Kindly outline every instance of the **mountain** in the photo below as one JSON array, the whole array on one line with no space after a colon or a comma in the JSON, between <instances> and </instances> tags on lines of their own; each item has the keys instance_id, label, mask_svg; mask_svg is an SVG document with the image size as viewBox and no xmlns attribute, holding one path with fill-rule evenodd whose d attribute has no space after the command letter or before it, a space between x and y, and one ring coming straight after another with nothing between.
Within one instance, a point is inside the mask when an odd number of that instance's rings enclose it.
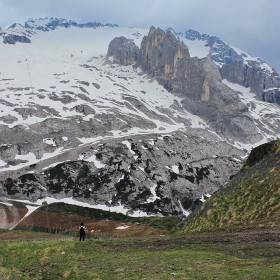
<instances>
[{"instance_id":1,"label":"mountain","mask_svg":"<svg viewBox=\"0 0 280 280\"><path fill-rule=\"evenodd\" d=\"M0 58L0 192L3 208L11 207L18 217L22 217L13 201L18 200L25 202L29 213L44 202L61 201L99 209L121 212L132 216L163 215L186 216L227 182L229 178L238 172L251 148L265 142L278 138L280 134L279 87L279 75L263 61L235 48L215 37L188 30L184 35L173 30L126 28L111 24L89 23L81 24L63 19L45 18L36 20L30 19L24 25L14 24L5 31L1 29Z\"/></svg>"},{"instance_id":2,"label":"mountain","mask_svg":"<svg viewBox=\"0 0 280 280\"><path fill-rule=\"evenodd\" d=\"M210 230L239 228L267 228L279 226L280 203L279 196L280 191L279 184L280 175L279 171L280 165L280 140L270 142L254 148L251 152L240 172L227 184L219 190L198 210L187 220L183 227L182 231L187 232Z\"/></svg>"},{"instance_id":3,"label":"mountain","mask_svg":"<svg viewBox=\"0 0 280 280\"><path fill-rule=\"evenodd\" d=\"M220 69L221 77L232 83L238 84L249 89L257 95L260 100L280 104L280 93L279 89L280 83L280 78L277 72L269 65L259 57L254 57L248 53L224 42L215 36L211 36L206 34L201 34L198 32L193 30L189 30L184 34L178 34L179 38L184 41L189 40L193 41L194 43L203 42L204 46L209 48L209 55L211 58Z\"/></svg>"}]
</instances>

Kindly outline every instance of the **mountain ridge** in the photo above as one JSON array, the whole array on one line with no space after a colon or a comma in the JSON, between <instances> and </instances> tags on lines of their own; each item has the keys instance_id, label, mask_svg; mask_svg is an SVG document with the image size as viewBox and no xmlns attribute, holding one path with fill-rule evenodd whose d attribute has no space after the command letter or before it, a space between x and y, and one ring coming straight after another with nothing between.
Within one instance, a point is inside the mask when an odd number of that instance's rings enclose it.
<instances>
[{"instance_id":1,"label":"mountain ridge","mask_svg":"<svg viewBox=\"0 0 280 280\"><path fill-rule=\"evenodd\" d=\"M222 78L226 78L228 81L239 84L248 88L257 93L259 99L265 101L280 104L280 78L277 72L260 58L251 56L250 54L224 42L220 38L206 34L202 34L197 31L189 29L185 34L181 33L177 33L171 28L168 29L177 36L180 40L197 41L205 42L204 46L209 48L209 55L214 62L219 66ZM25 22L24 26L15 23L6 29L7 36L5 32L0 34L4 38L4 43L13 44L17 42L22 43L31 43L30 38L37 32L33 30L48 32L46 31L52 31L60 27L68 28L72 27L87 28L112 27L118 27L118 25L109 23L105 24L94 22L89 22L85 24L79 24L73 20L60 19L56 18L41 18L37 20L30 19ZM21 32L24 36L16 35ZM234 70L238 67L238 71Z\"/></svg>"},{"instance_id":2,"label":"mountain ridge","mask_svg":"<svg viewBox=\"0 0 280 280\"><path fill-rule=\"evenodd\" d=\"M0 112L0 143L0 192L3 202L12 199L29 200L39 206L45 201L67 199L96 207L105 207L110 210L119 208L129 215L167 215L186 216L208 197L227 182L231 176L238 172L249 150L255 145L280 137L279 105L256 99L250 88L234 83L221 74L221 68L209 57L209 48L204 42L197 40L188 47L186 39L169 30L165 31L154 28L150 30L137 28L124 28L113 25L79 27L61 19L61 25L55 20L47 32L38 26L34 34L29 33L30 43L0 44L0 50L5 50L5 57L1 56L0 83ZM189 81L183 81L186 72L191 76ZM14 30L20 26L14 25Z\"/></svg>"}]
</instances>

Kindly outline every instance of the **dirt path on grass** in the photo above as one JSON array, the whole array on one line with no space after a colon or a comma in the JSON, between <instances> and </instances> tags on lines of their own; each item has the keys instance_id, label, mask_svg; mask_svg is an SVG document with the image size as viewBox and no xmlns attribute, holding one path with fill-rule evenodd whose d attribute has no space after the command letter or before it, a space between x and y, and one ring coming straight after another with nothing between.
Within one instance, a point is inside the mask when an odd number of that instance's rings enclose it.
<instances>
[{"instance_id":1,"label":"dirt path on grass","mask_svg":"<svg viewBox=\"0 0 280 280\"><path fill-rule=\"evenodd\" d=\"M139 237L117 237L111 238L101 237L102 240L112 242L111 246L106 247L106 250L116 250L130 248L141 248L158 249L170 246L174 246L179 248L197 244L214 244L221 245L239 243L269 243L279 247L280 249L280 230L276 229L266 229L264 230L248 230L227 232L225 231L210 232L190 234L182 236L171 236ZM56 239L78 240L76 237L67 236L59 234L53 234L36 232L14 231L5 231L0 234L0 240L33 240ZM100 246L99 242L92 242L91 246L98 247Z\"/></svg>"},{"instance_id":2,"label":"dirt path on grass","mask_svg":"<svg viewBox=\"0 0 280 280\"><path fill-rule=\"evenodd\" d=\"M245 230L247 231L231 232L217 232L197 233L184 236L164 236L149 238L135 238L129 241L124 239L123 238L124 242L113 245L106 249L115 251L116 250L130 248L141 248L146 247L150 249L158 249L163 248L168 246L177 247L186 247L191 245L200 244L213 244L222 245L240 243L248 244L249 243L269 243L279 247L280 250L280 230L267 230L263 231L251 230Z\"/></svg>"}]
</instances>

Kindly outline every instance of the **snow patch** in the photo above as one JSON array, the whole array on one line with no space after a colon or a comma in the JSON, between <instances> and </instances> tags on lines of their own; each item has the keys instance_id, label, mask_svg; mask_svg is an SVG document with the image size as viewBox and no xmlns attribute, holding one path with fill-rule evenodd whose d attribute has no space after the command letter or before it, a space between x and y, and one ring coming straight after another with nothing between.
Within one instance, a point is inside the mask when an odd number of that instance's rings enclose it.
<instances>
[{"instance_id":1,"label":"snow patch","mask_svg":"<svg viewBox=\"0 0 280 280\"><path fill-rule=\"evenodd\" d=\"M131 148L131 143L128 141L122 141L122 143L126 145L130 152L134 155L135 155L135 153Z\"/></svg>"},{"instance_id":2,"label":"snow patch","mask_svg":"<svg viewBox=\"0 0 280 280\"><path fill-rule=\"evenodd\" d=\"M145 172L143 167L138 166L141 171Z\"/></svg>"},{"instance_id":3,"label":"snow patch","mask_svg":"<svg viewBox=\"0 0 280 280\"><path fill-rule=\"evenodd\" d=\"M117 183L118 183L122 180L124 179L124 175L123 175L118 179Z\"/></svg>"},{"instance_id":4,"label":"snow patch","mask_svg":"<svg viewBox=\"0 0 280 280\"><path fill-rule=\"evenodd\" d=\"M83 159L84 161L93 162L97 168L102 168L106 166L106 164L104 164L98 160L96 159L96 155L92 155L92 156Z\"/></svg>"},{"instance_id":5,"label":"snow patch","mask_svg":"<svg viewBox=\"0 0 280 280\"><path fill-rule=\"evenodd\" d=\"M121 230L126 229L130 227L127 225L122 225L115 228Z\"/></svg>"},{"instance_id":6,"label":"snow patch","mask_svg":"<svg viewBox=\"0 0 280 280\"><path fill-rule=\"evenodd\" d=\"M154 186L150 188L150 191L153 196L154 197L152 197L147 200L147 204L148 203L154 202L156 199L160 199L161 198L156 195L156 190L157 184L154 184L156 185L152 185Z\"/></svg>"},{"instance_id":7,"label":"snow patch","mask_svg":"<svg viewBox=\"0 0 280 280\"><path fill-rule=\"evenodd\" d=\"M34 206L30 206L30 211L32 210L32 212L38 208L39 207L44 203L47 202L48 204L58 202L63 202L69 204L74 205L91 208L120 213L131 216L132 217L142 217L155 216L153 215L148 215L147 213L140 210L133 211L130 209L123 206L119 201L119 205L115 206L109 206L105 204L104 205L100 204L96 204L94 205L76 200L72 197L68 197L60 199L58 199L51 197L47 197L43 199L39 199L34 203L28 200L12 200L14 201L18 201L24 203L31 204ZM31 213L31 212L28 212L28 216ZM10 200L12 199L7 199Z\"/></svg>"},{"instance_id":8,"label":"snow patch","mask_svg":"<svg viewBox=\"0 0 280 280\"><path fill-rule=\"evenodd\" d=\"M31 162L36 160L36 157L34 153L29 152L28 154L24 155L16 155L15 157L16 161L17 159L20 160L25 160L30 162L31 160Z\"/></svg>"},{"instance_id":9,"label":"snow patch","mask_svg":"<svg viewBox=\"0 0 280 280\"><path fill-rule=\"evenodd\" d=\"M49 145L56 146L56 144L53 138L45 138L47 139L43 139L43 142Z\"/></svg>"},{"instance_id":10,"label":"snow patch","mask_svg":"<svg viewBox=\"0 0 280 280\"><path fill-rule=\"evenodd\" d=\"M180 200L178 200L178 202L183 213L186 217L190 215L190 212L184 209L182 205Z\"/></svg>"},{"instance_id":11,"label":"snow patch","mask_svg":"<svg viewBox=\"0 0 280 280\"><path fill-rule=\"evenodd\" d=\"M210 47L209 47L205 45L205 41L199 40L188 40L188 39L184 37L180 37L180 38L187 46L189 50L190 56L191 57L197 57L201 59L202 58L207 57L210 51Z\"/></svg>"},{"instance_id":12,"label":"snow patch","mask_svg":"<svg viewBox=\"0 0 280 280\"><path fill-rule=\"evenodd\" d=\"M179 166L174 166L176 165L172 166L172 168L173 172L179 174Z\"/></svg>"}]
</instances>

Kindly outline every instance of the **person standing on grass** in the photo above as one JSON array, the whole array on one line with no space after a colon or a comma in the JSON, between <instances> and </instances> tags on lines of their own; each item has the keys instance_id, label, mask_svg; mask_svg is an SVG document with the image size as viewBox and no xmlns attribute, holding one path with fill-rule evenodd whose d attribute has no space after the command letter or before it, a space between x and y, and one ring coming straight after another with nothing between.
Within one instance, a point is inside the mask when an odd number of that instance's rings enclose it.
<instances>
[{"instance_id":1,"label":"person standing on grass","mask_svg":"<svg viewBox=\"0 0 280 280\"><path fill-rule=\"evenodd\" d=\"M80 241L83 240L84 242L85 235L85 231L86 229L83 223L81 222L79 229L80 235Z\"/></svg>"}]
</instances>

